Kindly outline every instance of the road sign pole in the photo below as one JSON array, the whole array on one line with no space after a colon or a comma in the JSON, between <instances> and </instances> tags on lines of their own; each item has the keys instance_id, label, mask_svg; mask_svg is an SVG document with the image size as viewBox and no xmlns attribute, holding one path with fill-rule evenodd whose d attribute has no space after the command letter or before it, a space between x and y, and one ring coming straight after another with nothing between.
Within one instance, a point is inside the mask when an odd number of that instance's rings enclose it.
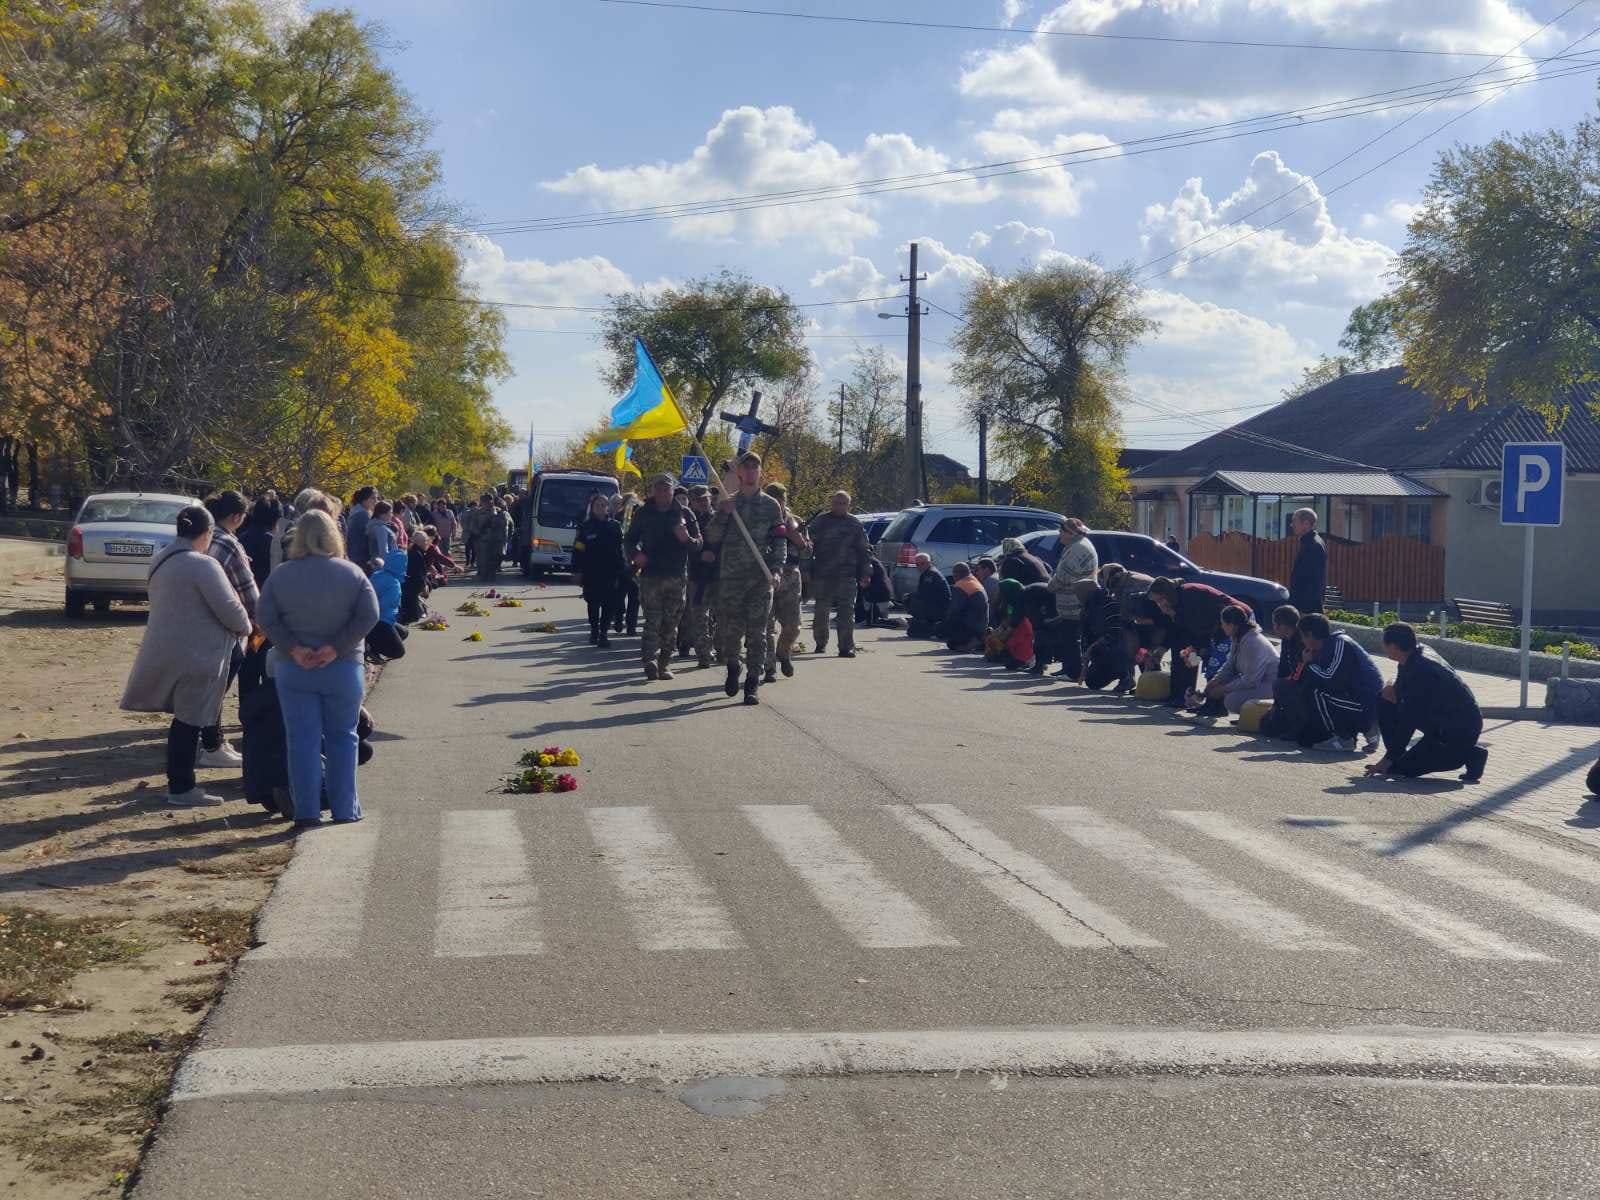
<instances>
[{"instance_id":1,"label":"road sign pole","mask_svg":"<svg viewBox=\"0 0 1600 1200\"><path fill-rule=\"evenodd\" d=\"M1521 692L1520 707L1525 711L1529 705L1530 665L1534 576L1535 526L1530 524L1525 529L1522 626L1521 635L1520 674Z\"/></svg>"}]
</instances>

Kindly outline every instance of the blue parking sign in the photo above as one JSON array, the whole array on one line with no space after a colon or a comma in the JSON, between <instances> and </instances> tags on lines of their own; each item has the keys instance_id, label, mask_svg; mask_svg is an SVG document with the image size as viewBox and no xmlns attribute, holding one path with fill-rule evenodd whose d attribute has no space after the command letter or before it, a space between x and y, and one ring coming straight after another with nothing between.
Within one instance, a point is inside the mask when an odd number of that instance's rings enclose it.
<instances>
[{"instance_id":1,"label":"blue parking sign","mask_svg":"<svg viewBox=\"0 0 1600 1200\"><path fill-rule=\"evenodd\" d=\"M1562 443L1506 443L1503 450L1501 508L1501 521L1504 525L1556 527L1562 525L1564 503L1565 448Z\"/></svg>"},{"instance_id":2,"label":"blue parking sign","mask_svg":"<svg viewBox=\"0 0 1600 1200\"><path fill-rule=\"evenodd\" d=\"M709 463L705 458L692 455L687 455L682 458L680 477L680 483L685 486L704 485L709 483Z\"/></svg>"}]
</instances>

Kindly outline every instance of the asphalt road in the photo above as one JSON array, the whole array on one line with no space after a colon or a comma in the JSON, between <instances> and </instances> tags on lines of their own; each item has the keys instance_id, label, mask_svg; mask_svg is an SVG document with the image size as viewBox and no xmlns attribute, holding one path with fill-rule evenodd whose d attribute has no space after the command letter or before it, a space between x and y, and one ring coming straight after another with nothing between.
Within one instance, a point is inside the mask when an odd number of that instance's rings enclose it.
<instances>
[{"instance_id":1,"label":"asphalt road","mask_svg":"<svg viewBox=\"0 0 1600 1200\"><path fill-rule=\"evenodd\" d=\"M1313 758L1047 680L1022 678L887 631L866 633L857 660L808 655L751 710L723 696L715 670L647 684L626 637L604 653L587 646L572 589L553 585L516 609L414 636L374 692L378 755L360 776L367 822L307 835L179 1088L137 1187L139 1197L1056 1197L1577 1197L1595 1194L1600 1102L1600 853L1500 817L1455 819L1536 768L1497 760L1482 786L1358 784L1359 761ZM554 743L579 749L581 790L562 796L506 796L500 788L520 752ZM552 618L558 634L521 631Z\"/></svg>"}]
</instances>

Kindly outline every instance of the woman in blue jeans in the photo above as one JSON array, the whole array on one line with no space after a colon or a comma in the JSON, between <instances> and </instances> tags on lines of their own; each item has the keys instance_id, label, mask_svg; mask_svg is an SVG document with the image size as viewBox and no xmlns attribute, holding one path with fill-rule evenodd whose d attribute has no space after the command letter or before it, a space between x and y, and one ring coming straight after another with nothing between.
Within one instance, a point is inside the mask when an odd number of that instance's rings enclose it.
<instances>
[{"instance_id":1,"label":"woman in blue jeans","mask_svg":"<svg viewBox=\"0 0 1600 1200\"><path fill-rule=\"evenodd\" d=\"M288 764L296 830L320 825L321 797L325 786L334 823L348 823L362 819L355 781L358 748L357 725L364 690L363 645L379 614L377 595L362 569L347 559L337 526L327 514L312 509L298 519L288 559L269 576L258 603L258 621L277 650L276 685L287 738Z\"/></svg>"}]
</instances>

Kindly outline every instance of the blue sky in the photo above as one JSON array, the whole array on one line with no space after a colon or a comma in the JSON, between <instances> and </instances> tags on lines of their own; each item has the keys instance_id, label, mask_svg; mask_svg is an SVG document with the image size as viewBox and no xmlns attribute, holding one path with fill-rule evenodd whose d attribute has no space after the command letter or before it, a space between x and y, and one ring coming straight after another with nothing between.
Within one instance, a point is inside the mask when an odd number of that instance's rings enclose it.
<instances>
[{"instance_id":1,"label":"blue sky","mask_svg":"<svg viewBox=\"0 0 1600 1200\"><path fill-rule=\"evenodd\" d=\"M351 7L390 33L389 63L434 123L447 191L469 221L508 221L814 187L1077 151L1098 160L999 179L697 220L465 237L471 272L485 299L548 305L602 306L608 293L735 268L809 303L897 293L908 241L919 241L929 300L953 310L976 273L1067 255L1141 264L1198 241L1145 271L1147 309L1163 327L1133 358L1124 422L1128 445L1177 448L1272 401L1319 353L1332 351L1350 307L1377 294L1438 150L1454 142L1571 124L1595 107L1595 75L1548 78L1553 68L1462 53L1483 52L1550 56L1600 26L1600 3L1589 0L1540 34L1573 0L1047 0L751 0L743 7L1090 33L1448 51L1444 54L1358 53L887 27L623 6L592 0L360 0ZM496 394L509 421L549 446L592 422L613 400L598 379L593 313L508 310L514 374ZM1463 117L1487 92L1415 106L1136 155L1094 148L1471 74L1473 90L1491 80L1530 79ZM894 302L809 308L820 390L836 387L861 345L882 344L903 359L903 323L875 319ZM975 465L975 443L949 380L951 319L936 310L923 325L928 446ZM1365 177L1347 182L1454 118L1450 127ZM1340 166L1325 170L1378 134L1387 135ZM1291 194L1238 226L1229 223L1286 193ZM1581 48L1600 53L1600 32Z\"/></svg>"}]
</instances>

